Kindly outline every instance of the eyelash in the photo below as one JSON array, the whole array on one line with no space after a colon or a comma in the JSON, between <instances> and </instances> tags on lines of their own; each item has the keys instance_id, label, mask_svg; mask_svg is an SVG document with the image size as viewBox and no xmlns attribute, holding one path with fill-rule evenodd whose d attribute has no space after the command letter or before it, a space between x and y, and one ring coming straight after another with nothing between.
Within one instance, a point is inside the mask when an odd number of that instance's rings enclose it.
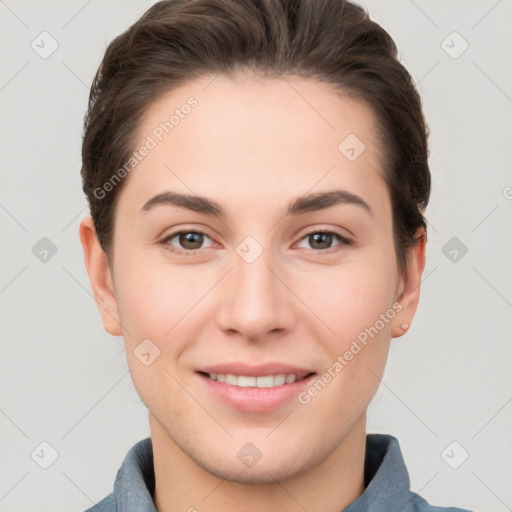
<instances>
[{"instance_id":1,"label":"eyelash","mask_svg":"<svg viewBox=\"0 0 512 512\"><path fill-rule=\"evenodd\" d=\"M354 243L349 239L332 230L316 230L305 234L299 241L299 242L315 234L323 234L332 235L337 238L340 243L326 249L310 249L316 253L325 254L330 254L337 251L343 246L350 246ZM190 233L203 235L211 239L207 234L201 231L189 230L181 230L173 233L163 239L161 243L165 249L173 253L190 257L194 256L198 253L207 248L183 250L177 249L170 245L168 242L174 238L182 234L190 234Z\"/></svg>"}]
</instances>

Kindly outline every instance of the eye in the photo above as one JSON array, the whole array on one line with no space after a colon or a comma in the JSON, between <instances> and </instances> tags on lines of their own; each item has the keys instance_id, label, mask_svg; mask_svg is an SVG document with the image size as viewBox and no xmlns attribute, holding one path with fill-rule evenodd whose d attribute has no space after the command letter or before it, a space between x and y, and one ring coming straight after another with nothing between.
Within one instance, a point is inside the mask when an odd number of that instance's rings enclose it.
<instances>
[{"instance_id":1,"label":"eye","mask_svg":"<svg viewBox=\"0 0 512 512\"><path fill-rule=\"evenodd\" d=\"M202 247L205 240L205 238L211 240L206 234L198 231L180 231L171 234L162 241L166 248L171 251L184 253L189 252L195 252L206 247ZM175 247L172 243L175 238L180 247ZM213 243L212 244L207 247L211 247Z\"/></svg>"},{"instance_id":2,"label":"eye","mask_svg":"<svg viewBox=\"0 0 512 512\"><path fill-rule=\"evenodd\" d=\"M326 250L333 248L332 241L336 239L340 242L333 247L347 245L351 245L351 241L345 237L333 231L326 230L324 231L318 231L312 232L308 234L301 239L301 243L304 240L311 245L311 248L321 251Z\"/></svg>"},{"instance_id":3,"label":"eye","mask_svg":"<svg viewBox=\"0 0 512 512\"><path fill-rule=\"evenodd\" d=\"M165 249L175 253L180 253L187 256L191 256L203 249L213 247L214 243L209 236L202 232L189 230L182 230L171 234L160 242L164 245ZM353 244L350 240L343 236L333 231L327 230L315 231L309 233L302 238L299 243L305 242L310 244L310 248L317 252L326 251L333 252L328 249L338 250L335 247ZM203 246L205 240L209 240L211 244ZM333 245L334 240L338 240L337 244Z\"/></svg>"}]
</instances>

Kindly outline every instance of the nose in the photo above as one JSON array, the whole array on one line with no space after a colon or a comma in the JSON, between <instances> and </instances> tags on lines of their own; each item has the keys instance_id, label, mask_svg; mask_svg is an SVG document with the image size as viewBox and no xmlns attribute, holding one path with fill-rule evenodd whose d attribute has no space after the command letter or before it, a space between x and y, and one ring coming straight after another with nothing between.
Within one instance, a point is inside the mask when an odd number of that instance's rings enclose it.
<instances>
[{"instance_id":1,"label":"nose","mask_svg":"<svg viewBox=\"0 0 512 512\"><path fill-rule=\"evenodd\" d=\"M286 283L285 273L268 251L264 250L255 260L245 259L237 253L233 254L233 268L223 281L222 296L217 316L217 325L223 330L232 334L237 333L241 337L251 341L262 341L272 333L285 333L297 322L293 307L293 295Z\"/></svg>"}]
</instances>

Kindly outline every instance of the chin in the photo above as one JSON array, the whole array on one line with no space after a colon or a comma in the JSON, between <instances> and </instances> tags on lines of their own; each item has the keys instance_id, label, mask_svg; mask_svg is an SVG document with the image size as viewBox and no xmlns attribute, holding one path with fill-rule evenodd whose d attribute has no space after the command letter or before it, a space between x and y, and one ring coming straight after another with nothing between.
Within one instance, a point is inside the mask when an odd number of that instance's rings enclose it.
<instances>
[{"instance_id":1,"label":"chin","mask_svg":"<svg viewBox=\"0 0 512 512\"><path fill-rule=\"evenodd\" d=\"M225 460L219 465L213 464L210 462L203 463L200 461L196 461L204 470L218 478L234 483L254 485L262 485L273 484L291 479L299 475L308 469L296 462L292 465L267 461L265 462L262 457L255 466L248 468L241 468L241 463L237 461L230 463Z\"/></svg>"},{"instance_id":2,"label":"chin","mask_svg":"<svg viewBox=\"0 0 512 512\"><path fill-rule=\"evenodd\" d=\"M188 451L187 455L199 466L204 470L214 476L227 481L242 484L260 485L273 484L293 479L311 470L325 459L333 448L329 446L319 446L311 450L305 450L303 445L290 445L283 441L274 447L267 444L267 447L262 449L258 456L255 451L254 445L244 450L237 441L236 448L227 445L224 449L203 446L198 450ZM244 464L244 455L252 452L257 458Z\"/></svg>"}]
</instances>

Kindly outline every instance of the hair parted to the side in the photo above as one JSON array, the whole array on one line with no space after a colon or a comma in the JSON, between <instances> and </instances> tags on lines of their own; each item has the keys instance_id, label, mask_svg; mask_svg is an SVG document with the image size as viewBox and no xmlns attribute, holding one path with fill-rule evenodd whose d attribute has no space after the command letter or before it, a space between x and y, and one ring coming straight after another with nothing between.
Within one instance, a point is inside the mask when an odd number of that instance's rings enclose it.
<instances>
[{"instance_id":1,"label":"hair parted to the side","mask_svg":"<svg viewBox=\"0 0 512 512\"><path fill-rule=\"evenodd\" d=\"M101 197L95 192L130 159L141 118L150 105L163 94L194 79L221 73L231 76L242 70L251 70L263 77L294 75L332 84L334 89L365 102L376 117L385 162L384 175L391 196L394 237L398 268L403 273L406 267L408 250L417 243L415 235L419 227L427 228L424 213L430 194L430 173L428 163L428 131L422 111L421 100L410 75L397 58L397 49L393 40L383 28L371 20L363 8L345 0L165 0L155 4L134 24L110 43L92 84L84 126L81 176L99 242L111 261L116 201L127 178Z\"/></svg>"}]
</instances>

